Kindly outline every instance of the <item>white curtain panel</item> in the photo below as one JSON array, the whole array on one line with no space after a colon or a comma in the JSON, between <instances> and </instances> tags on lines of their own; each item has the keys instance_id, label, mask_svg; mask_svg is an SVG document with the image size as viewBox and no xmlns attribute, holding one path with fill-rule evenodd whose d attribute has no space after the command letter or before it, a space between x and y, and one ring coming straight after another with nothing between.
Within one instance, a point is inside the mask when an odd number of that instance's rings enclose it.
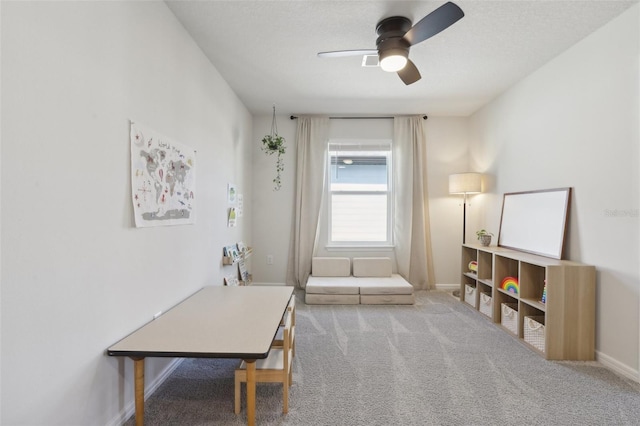
<instances>
[{"instance_id":1,"label":"white curtain panel","mask_svg":"<svg viewBox=\"0 0 640 426\"><path fill-rule=\"evenodd\" d=\"M300 288L305 288L311 269L311 263L318 234L319 217L324 190L326 163L326 151L329 134L329 117L300 116L297 120L296 141L297 150L295 208L292 227L287 274L287 284Z\"/></svg>"},{"instance_id":2,"label":"white curtain panel","mask_svg":"<svg viewBox=\"0 0 640 426\"><path fill-rule=\"evenodd\" d=\"M424 129L424 119L420 116L410 116L406 117L394 117L393 166L395 199L394 204L394 228L395 248L398 272L418 290L435 288L435 282L433 268L429 223L426 169L426 141Z\"/></svg>"}]
</instances>

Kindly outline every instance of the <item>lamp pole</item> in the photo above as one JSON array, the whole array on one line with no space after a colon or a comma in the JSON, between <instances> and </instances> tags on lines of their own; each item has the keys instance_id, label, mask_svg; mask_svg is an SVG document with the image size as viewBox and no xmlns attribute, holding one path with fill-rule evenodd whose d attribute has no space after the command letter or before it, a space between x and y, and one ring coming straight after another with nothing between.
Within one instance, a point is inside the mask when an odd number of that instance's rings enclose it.
<instances>
[{"instance_id":1,"label":"lamp pole","mask_svg":"<svg viewBox=\"0 0 640 426\"><path fill-rule=\"evenodd\" d=\"M466 244L466 207L468 194L477 194L482 192L482 177L481 173L470 172L464 173L453 174L449 176L449 194L463 194L463 244Z\"/></svg>"},{"instance_id":2,"label":"lamp pole","mask_svg":"<svg viewBox=\"0 0 640 426\"><path fill-rule=\"evenodd\" d=\"M465 244L466 240L466 210L467 198L467 194L465 191L463 198L463 244Z\"/></svg>"}]
</instances>

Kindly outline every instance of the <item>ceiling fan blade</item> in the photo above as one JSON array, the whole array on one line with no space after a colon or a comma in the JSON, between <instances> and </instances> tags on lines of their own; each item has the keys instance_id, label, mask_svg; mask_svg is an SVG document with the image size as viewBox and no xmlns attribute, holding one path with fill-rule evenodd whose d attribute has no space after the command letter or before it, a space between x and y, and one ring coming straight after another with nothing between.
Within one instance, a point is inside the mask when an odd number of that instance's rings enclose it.
<instances>
[{"instance_id":1,"label":"ceiling fan blade","mask_svg":"<svg viewBox=\"0 0 640 426\"><path fill-rule=\"evenodd\" d=\"M409 85L421 79L420 73L414 63L410 60L408 60L404 68L397 72L402 81L407 85Z\"/></svg>"},{"instance_id":2,"label":"ceiling fan blade","mask_svg":"<svg viewBox=\"0 0 640 426\"><path fill-rule=\"evenodd\" d=\"M464 12L458 6L450 1L427 15L412 27L403 37L410 45L414 45L423 41L437 34L452 25L464 16Z\"/></svg>"},{"instance_id":3,"label":"ceiling fan blade","mask_svg":"<svg viewBox=\"0 0 640 426\"><path fill-rule=\"evenodd\" d=\"M378 55L378 51L375 49L363 49L361 50L348 50L336 51L320 52L316 55L321 58L332 57L345 57L350 56L373 55Z\"/></svg>"}]
</instances>

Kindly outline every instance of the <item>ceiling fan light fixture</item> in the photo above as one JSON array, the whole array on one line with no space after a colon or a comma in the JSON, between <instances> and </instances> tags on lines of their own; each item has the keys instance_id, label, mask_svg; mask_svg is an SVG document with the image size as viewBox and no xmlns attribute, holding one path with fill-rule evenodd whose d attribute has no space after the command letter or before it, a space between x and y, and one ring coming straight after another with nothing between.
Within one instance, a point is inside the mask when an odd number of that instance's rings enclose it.
<instances>
[{"instance_id":1,"label":"ceiling fan light fixture","mask_svg":"<svg viewBox=\"0 0 640 426\"><path fill-rule=\"evenodd\" d=\"M403 49L388 49L388 50L380 52L380 66L384 71L389 72L396 72L402 69L406 66L408 59L408 52Z\"/></svg>"},{"instance_id":2,"label":"ceiling fan light fixture","mask_svg":"<svg viewBox=\"0 0 640 426\"><path fill-rule=\"evenodd\" d=\"M411 47L432 37L446 29L463 17L464 13L460 7L450 1L448 1L421 19L413 27L411 19L401 16L392 16L382 19L376 26L376 48L382 69L387 72L396 72L399 77L405 85L410 85L421 79L420 73L414 62L408 59L409 51ZM319 52L318 57L335 57L369 55L376 51L361 49L359 50L350 50ZM364 67L366 59L363 59Z\"/></svg>"}]
</instances>

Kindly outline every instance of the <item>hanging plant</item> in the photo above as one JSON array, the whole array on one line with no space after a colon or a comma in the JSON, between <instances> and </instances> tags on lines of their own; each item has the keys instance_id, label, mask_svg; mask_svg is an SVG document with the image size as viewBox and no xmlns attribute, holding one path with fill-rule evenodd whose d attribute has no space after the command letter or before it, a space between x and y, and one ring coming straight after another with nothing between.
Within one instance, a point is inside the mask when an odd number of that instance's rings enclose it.
<instances>
[{"instance_id":1,"label":"hanging plant","mask_svg":"<svg viewBox=\"0 0 640 426\"><path fill-rule=\"evenodd\" d=\"M268 155L277 154L276 171L276 176L273 180L274 186L274 190L278 190L281 189L281 173L284 169L284 162L282 156L286 153L285 141L284 137L278 135L276 118L275 105L273 107L273 116L272 120L271 133L262 139L262 150Z\"/></svg>"}]
</instances>

